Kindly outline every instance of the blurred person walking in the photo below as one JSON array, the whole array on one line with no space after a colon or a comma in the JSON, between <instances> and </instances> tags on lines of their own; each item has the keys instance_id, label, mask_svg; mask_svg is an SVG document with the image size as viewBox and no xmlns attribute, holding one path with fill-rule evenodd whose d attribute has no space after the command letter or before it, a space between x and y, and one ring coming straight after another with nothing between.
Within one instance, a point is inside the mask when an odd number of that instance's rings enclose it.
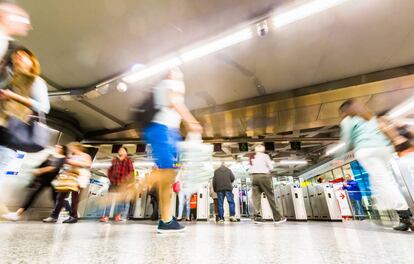
<instances>
[{"instance_id":1,"label":"blurred person walking","mask_svg":"<svg viewBox=\"0 0 414 264\"><path fill-rule=\"evenodd\" d=\"M27 197L22 207L15 212L6 214L1 217L13 221L19 220L20 216L31 207L41 193L45 188L51 188L52 194L53 205L56 205L57 193L52 186L52 182L56 177L65 162L66 157L67 153L67 146L56 145L54 151L38 168L34 170L33 174L35 178L33 181L32 185L34 189L32 191ZM65 199L64 208L69 212L71 208L68 202Z\"/></svg>"},{"instance_id":2,"label":"blurred person walking","mask_svg":"<svg viewBox=\"0 0 414 264\"><path fill-rule=\"evenodd\" d=\"M213 211L216 223L217 222L219 222L220 218L219 219L218 206L218 196L216 192L214 191L213 182L212 180L209 185L210 189L210 196L213 200Z\"/></svg>"},{"instance_id":3,"label":"blurred person walking","mask_svg":"<svg viewBox=\"0 0 414 264\"><path fill-rule=\"evenodd\" d=\"M402 194L395 179L391 168L390 161L393 157L394 149L390 141L380 130L376 116L361 102L351 99L344 102L339 109L340 114L343 119L341 123L341 140L345 145L342 154L350 150L354 150L356 158L368 173L376 205L379 210L396 210L399 216L400 224L393 229L400 231L414 230L414 226L411 221L412 216L407 203Z\"/></svg>"},{"instance_id":4,"label":"blurred person walking","mask_svg":"<svg viewBox=\"0 0 414 264\"><path fill-rule=\"evenodd\" d=\"M237 222L235 215L235 207L234 196L232 192L233 188L233 183L235 179L233 173L230 169L226 167L224 162L222 162L221 166L215 170L213 180L213 189L216 194L217 192L218 202L218 213L219 223L224 223L224 199L226 198L229 205L230 217L230 222Z\"/></svg>"},{"instance_id":5,"label":"blurred person walking","mask_svg":"<svg viewBox=\"0 0 414 264\"><path fill-rule=\"evenodd\" d=\"M29 14L23 9L19 6L13 3L4 3L0 3L0 59L3 58L6 53L9 46L9 42L11 41L13 36L19 36L17 37L27 36L28 33L32 28Z\"/></svg>"},{"instance_id":6,"label":"blurred person walking","mask_svg":"<svg viewBox=\"0 0 414 264\"><path fill-rule=\"evenodd\" d=\"M250 157L250 161L251 167L250 171L252 175L252 195L254 214L254 220L255 224L263 222L263 219L261 215L261 194L264 192L271 208L273 216L273 219L276 224L280 224L286 222L286 219L277 208L276 203L273 186L272 177L270 173L273 168L273 163L269 156L265 152L265 147L262 145L257 145L255 148L255 153Z\"/></svg>"},{"instance_id":7,"label":"blurred person walking","mask_svg":"<svg viewBox=\"0 0 414 264\"><path fill-rule=\"evenodd\" d=\"M2 87L0 87L0 191L2 186L2 178L5 177L5 171L10 162L16 157L16 150L20 150L21 145L15 143L17 131L10 131L9 127L11 123L15 124L20 122L25 124L31 121L33 112L37 113L40 116L48 113L50 109L47 86L44 80L39 77L41 71L39 62L34 54L29 50L23 47L15 47L8 55L4 63L3 71L8 73L2 77ZM8 212L0 200L0 210Z\"/></svg>"},{"instance_id":8,"label":"blurred person walking","mask_svg":"<svg viewBox=\"0 0 414 264\"><path fill-rule=\"evenodd\" d=\"M179 193L178 197L179 199L179 207L178 212L177 221L182 221L183 214L184 210L184 206L186 210L185 209L186 214L185 214L187 222L188 221L190 221L190 195L182 190Z\"/></svg>"},{"instance_id":9,"label":"blurred person walking","mask_svg":"<svg viewBox=\"0 0 414 264\"><path fill-rule=\"evenodd\" d=\"M26 123L31 120L33 112L45 114L49 113L50 108L50 104L48 96L48 89L44 80L39 77L41 71L39 62L34 54L29 50L23 47L16 47L10 54L6 62L6 69L10 74L10 79L5 89L0 89L0 176L4 174L5 168L15 155L15 150L19 150L19 146L11 145L14 131L9 131L8 126L10 120L16 119Z\"/></svg>"},{"instance_id":10,"label":"blurred person walking","mask_svg":"<svg viewBox=\"0 0 414 264\"><path fill-rule=\"evenodd\" d=\"M54 187L58 193L56 204L50 216L42 221L46 223L53 223L57 222L61 210L64 205L64 202L68 195L71 194L71 208L70 217L62 223L76 223L78 220L78 208L80 193L83 184L78 180L90 174L90 168L92 164L92 160L89 154L85 153L82 144L78 142L73 142L68 145L69 155L65 162L64 171L59 175L54 183Z\"/></svg>"},{"instance_id":11,"label":"blurred person walking","mask_svg":"<svg viewBox=\"0 0 414 264\"><path fill-rule=\"evenodd\" d=\"M179 132L181 121L184 120L188 131L202 133L202 127L185 105L184 97L185 95L185 85L183 79L183 75L180 70L176 69L170 71L165 78L154 89L154 104L157 110L158 110L152 121L144 130L144 136L145 142L151 145L154 158L158 169L154 169L150 177L148 185L153 185L158 186L161 219L158 226L157 231L161 233L180 232L184 231L185 227L178 223L175 217L172 216L171 206L172 192L172 188L177 174L176 167L178 151L177 150L177 143L182 139Z\"/></svg>"},{"instance_id":12,"label":"blurred person walking","mask_svg":"<svg viewBox=\"0 0 414 264\"><path fill-rule=\"evenodd\" d=\"M108 177L110 181L109 191L107 205L103 215L100 220L102 222L108 222L112 205L112 201L115 200L114 217L115 222L119 222L128 217L127 212L127 196L130 186L130 185L134 183L134 168L132 160L128 157L128 153L126 147L121 147L118 152L118 156L112 160L112 164L108 171Z\"/></svg>"}]
</instances>

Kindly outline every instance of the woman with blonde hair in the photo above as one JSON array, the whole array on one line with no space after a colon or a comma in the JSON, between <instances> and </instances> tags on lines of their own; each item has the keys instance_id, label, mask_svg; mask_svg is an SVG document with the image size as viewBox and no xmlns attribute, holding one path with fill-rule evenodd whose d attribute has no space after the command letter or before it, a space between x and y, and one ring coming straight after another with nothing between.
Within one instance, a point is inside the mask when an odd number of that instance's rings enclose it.
<instances>
[{"instance_id":1,"label":"woman with blonde hair","mask_svg":"<svg viewBox=\"0 0 414 264\"><path fill-rule=\"evenodd\" d=\"M29 122L31 117L34 112L40 114L40 113L47 114L50 109L50 105L48 95L48 89L45 81L39 76L41 71L39 62L34 54L29 50L23 47L15 47L8 55L5 60L5 66L0 81L0 175L3 175L4 169L15 156L15 150L19 150L19 146L10 145L13 134L8 128L9 121L13 118L25 123Z\"/></svg>"},{"instance_id":2,"label":"woman with blonde hair","mask_svg":"<svg viewBox=\"0 0 414 264\"><path fill-rule=\"evenodd\" d=\"M82 143L77 142L73 142L68 145L69 152L70 154L68 158L65 162L66 163L63 172L58 177L54 184L55 189L59 193L57 197L57 201L54 209L49 217L42 221L46 223L53 223L57 222L60 212L69 193L71 194L71 210L69 219L66 220L62 223L76 223L78 220L77 208L79 203L80 191L84 185L81 179L90 174L90 167L92 164L92 160L89 154L85 153Z\"/></svg>"}]
</instances>

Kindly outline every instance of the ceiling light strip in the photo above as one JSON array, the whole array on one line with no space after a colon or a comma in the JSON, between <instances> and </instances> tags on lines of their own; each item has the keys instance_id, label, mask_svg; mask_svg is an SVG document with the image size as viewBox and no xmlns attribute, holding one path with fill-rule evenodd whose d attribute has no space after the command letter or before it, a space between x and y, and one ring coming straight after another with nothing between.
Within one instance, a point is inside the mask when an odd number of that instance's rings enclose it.
<instances>
[{"instance_id":1,"label":"ceiling light strip","mask_svg":"<svg viewBox=\"0 0 414 264\"><path fill-rule=\"evenodd\" d=\"M317 0L304 4L289 11L273 16L273 23L276 28L279 28L295 22L310 16L341 4L349 0Z\"/></svg>"}]
</instances>

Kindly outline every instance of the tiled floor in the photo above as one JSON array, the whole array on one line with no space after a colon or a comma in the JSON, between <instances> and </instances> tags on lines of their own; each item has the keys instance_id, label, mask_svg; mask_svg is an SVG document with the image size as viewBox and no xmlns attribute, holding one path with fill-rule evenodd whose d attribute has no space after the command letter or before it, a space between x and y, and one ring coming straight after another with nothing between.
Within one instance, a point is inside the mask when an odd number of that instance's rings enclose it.
<instances>
[{"instance_id":1,"label":"tiled floor","mask_svg":"<svg viewBox=\"0 0 414 264\"><path fill-rule=\"evenodd\" d=\"M213 223L188 224L187 233L181 234L157 235L153 224L149 222L132 222L120 224L104 224L87 221L72 225L56 224L45 224L37 222L0 223L0 263L198 263L314 263L370 263L381 264L414 263L414 232L400 233L365 222L326 223L316 222L301 223L291 222L278 226L268 223L256 226L248 221L232 224L217 225Z\"/></svg>"}]
</instances>

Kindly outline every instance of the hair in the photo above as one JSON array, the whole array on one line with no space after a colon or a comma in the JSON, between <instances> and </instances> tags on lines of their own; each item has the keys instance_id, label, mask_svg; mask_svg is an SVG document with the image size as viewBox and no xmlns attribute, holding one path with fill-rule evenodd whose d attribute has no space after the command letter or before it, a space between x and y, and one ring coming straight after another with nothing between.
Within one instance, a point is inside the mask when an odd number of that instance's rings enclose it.
<instances>
[{"instance_id":1,"label":"hair","mask_svg":"<svg viewBox=\"0 0 414 264\"><path fill-rule=\"evenodd\" d=\"M67 147L70 148L75 148L79 150L80 151L84 152L84 148L82 144L79 142L72 142L68 144Z\"/></svg>"},{"instance_id":2,"label":"hair","mask_svg":"<svg viewBox=\"0 0 414 264\"><path fill-rule=\"evenodd\" d=\"M340 105L339 110L341 111L345 111L351 107L355 102L355 100L353 99L349 99L347 100Z\"/></svg>"},{"instance_id":3,"label":"hair","mask_svg":"<svg viewBox=\"0 0 414 264\"><path fill-rule=\"evenodd\" d=\"M125 146L121 146L123 147L120 147L118 151L122 149L124 149L127 154L128 154L128 150Z\"/></svg>"},{"instance_id":4,"label":"hair","mask_svg":"<svg viewBox=\"0 0 414 264\"><path fill-rule=\"evenodd\" d=\"M257 152L264 153L266 149L265 148L262 144L260 144L255 147L255 152Z\"/></svg>"},{"instance_id":5,"label":"hair","mask_svg":"<svg viewBox=\"0 0 414 264\"><path fill-rule=\"evenodd\" d=\"M11 63L12 65L12 55L16 54L17 52L22 51L28 55L33 65L30 71L31 74L38 76L41 74L41 67L36 55L31 51L25 47L21 46L16 46L11 52L10 57Z\"/></svg>"},{"instance_id":6,"label":"hair","mask_svg":"<svg viewBox=\"0 0 414 264\"><path fill-rule=\"evenodd\" d=\"M62 151L62 155L67 156L68 154L68 147L65 145L58 145L61 147Z\"/></svg>"}]
</instances>

